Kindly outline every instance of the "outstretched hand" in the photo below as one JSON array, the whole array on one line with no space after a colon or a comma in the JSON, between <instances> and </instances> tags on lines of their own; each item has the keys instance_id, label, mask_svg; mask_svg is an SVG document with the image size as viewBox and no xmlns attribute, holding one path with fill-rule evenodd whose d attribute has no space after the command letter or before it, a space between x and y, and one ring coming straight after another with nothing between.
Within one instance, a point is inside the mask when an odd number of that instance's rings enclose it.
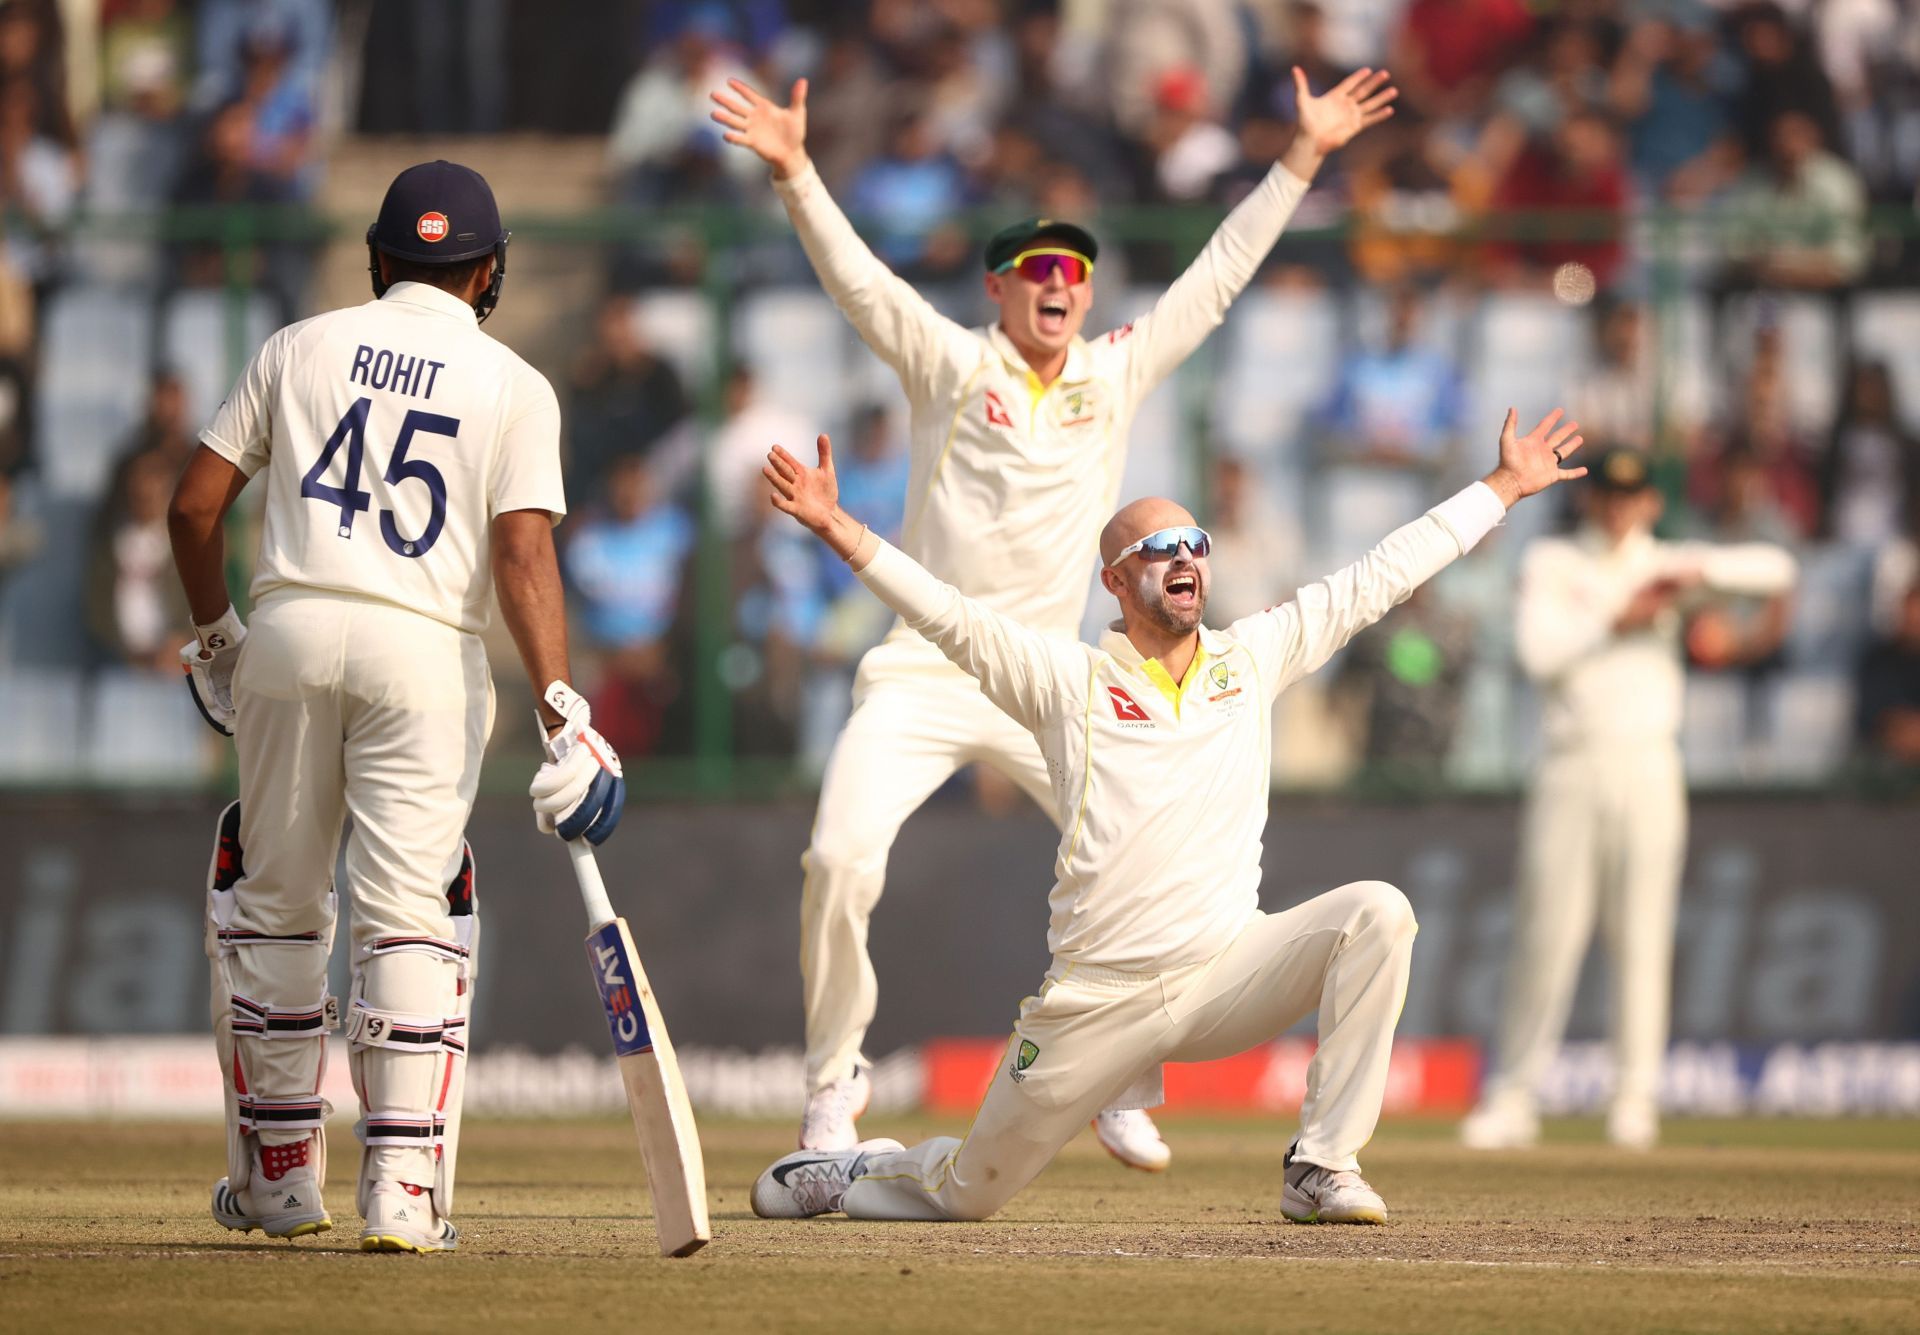
<instances>
[{"instance_id":1,"label":"outstretched hand","mask_svg":"<svg viewBox=\"0 0 1920 1335\"><path fill-rule=\"evenodd\" d=\"M1563 420L1563 411L1557 408L1546 415L1533 429L1523 436L1518 434L1516 410L1509 408L1500 437L1498 466L1484 480L1508 507L1555 484L1585 477L1588 471L1584 466L1568 468L1563 464L1585 441L1578 433L1578 422Z\"/></svg>"},{"instance_id":2,"label":"outstretched hand","mask_svg":"<svg viewBox=\"0 0 1920 1335\"><path fill-rule=\"evenodd\" d=\"M1320 157L1338 150L1365 129L1382 122L1394 115L1390 104L1398 95L1386 70L1359 69L1319 97L1312 95L1305 72L1297 65L1293 68L1299 137Z\"/></svg>"},{"instance_id":3,"label":"outstretched hand","mask_svg":"<svg viewBox=\"0 0 1920 1335\"><path fill-rule=\"evenodd\" d=\"M763 474L773 487L771 502L775 508L791 516L827 543L843 559L853 562L867 532L867 527L846 514L838 505L838 488L829 436L822 434L817 439L818 465L810 468L778 444L771 447Z\"/></svg>"},{"instance_id":4,"label":"outstretched hand","mask_svg":"<svg viewBox=\"0 0 1920 1335\"><path fill-rule=\"evenodd\" d=\"M711 113L711 119L730 131L723 136L726 142L749 148L770 165L777 179L786 179L798 173L806 164L805 146L807 79L798 79L792 87L789 106L780 106L737 77L728 81L728 91L714 90L709 96L719 109Z\"/></svg>"}]
</instances>

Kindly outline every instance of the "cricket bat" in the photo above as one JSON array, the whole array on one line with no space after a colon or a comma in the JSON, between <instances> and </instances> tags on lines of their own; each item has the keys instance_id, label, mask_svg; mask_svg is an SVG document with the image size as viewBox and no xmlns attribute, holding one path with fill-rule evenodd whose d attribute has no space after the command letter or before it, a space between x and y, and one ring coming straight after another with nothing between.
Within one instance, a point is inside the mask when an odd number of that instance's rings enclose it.
<instances>
[{"instance_id":1,"label":"cricket bat","mask_svg":"<svg viewBox=\"0 0 1920 1335\"><path fill-rule=\"evenodd\" d=\"M615 916L590 845L582 838L566 843L591 928L585 941L592 974L604 1008L651 1190L661 1255L677 1257L689 1256L711 1241L702 1153L691 1107L668 1034L624 918Z\"/></svg>"}]
</instances>

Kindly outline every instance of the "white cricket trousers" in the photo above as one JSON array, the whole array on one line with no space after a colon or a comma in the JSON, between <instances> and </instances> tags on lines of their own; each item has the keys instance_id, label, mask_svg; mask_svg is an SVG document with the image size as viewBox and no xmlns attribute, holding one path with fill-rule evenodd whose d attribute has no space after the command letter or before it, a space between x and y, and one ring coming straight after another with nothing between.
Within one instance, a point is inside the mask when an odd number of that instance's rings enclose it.
<instances>
[{"instance_id":1,"label":"white cricket trousers","mask_svg":"<svg viewBox=\"0 0 1920 1335\"><path fill-rule=\"evenodd\" d=\"M1523 816L1509 971L1500 1032L1498 1073L1488 1082L1486 1099L1531 1110L1548 1064L1563 1037L1581 968L1598 918L1603 925L1611 968L1611 1033L1615 1065L1615 1105L1647 1105L1655 1100L1669 1028L1672 956L1679 885L1685 853L1687 810L1682 758L1677 744L1667 738L1560 749L1543 758Z\"/></svg>"},{"instance_id":2,"label":"white cricket trousers","mask_svg":"<svg viewBox=\"0 0 1920 1335\"><path fill-rule=\"evenodd\" d=\"M882 894L889 852L905 820L960 768L976 761L991 765L1027 792L1051 817L1055 809L1046 763L1033 736L994 706L973 683L938 672L924 676L881 679L863 691L828 760L810 842L802 861L801 956L806 1024L806 1075L809 1094L851 1074L877 1009L877 982L867 947L869 919Z\"/></svg>"},{"instance_id":3,"label":"white cricket trousers","mask_svg":"<svg viewBox=\"0 0 1920 1335\"><path fill-rule=\"evenodd\" d=\"M856 1219L971 1220L992 1216L1041 1172L1062 1146L1122 1089L1162 1062L1221 1059L1275 1038L1303 1016L1318 1009L1319 1045L1308 1071L1297 1158L1337 1170L1357 1168L1356 1156L1375 1131L1385 1091L1393 1033L1404 1001L1416 924L1408 900L1391 884L1353 882L1278 914L1257 913L1224 951L1199 964L1155 975L1056 961L1040 993L1024 1003L1012 1038L966 1138L939 1137L896 1153L873 1155L846 1195L843 1211Z\"/></svg>"},{"instance_id":4,"label":"white cricket trousers","mask_svg":"<svg viewBox=\"0 0 1920 1335\"><path fill-rule=\"evenodd\" d=\"M276 937L332 928L329 898L344 816L353 817L345 862L356 955L376 938L452 935L446 889L457 872L494 707L491 679L480 638L401 607L345 594L282 590L272 593L255 609L234 682L244 876L235 890L234 925Z\"/></svg>"}]
</instances>

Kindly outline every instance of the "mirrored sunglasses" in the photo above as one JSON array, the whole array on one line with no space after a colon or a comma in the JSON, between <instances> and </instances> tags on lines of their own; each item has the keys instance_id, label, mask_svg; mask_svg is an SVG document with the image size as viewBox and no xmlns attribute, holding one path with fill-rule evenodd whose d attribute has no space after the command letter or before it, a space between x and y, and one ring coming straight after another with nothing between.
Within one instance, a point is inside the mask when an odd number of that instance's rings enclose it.
<instances>
[{"instance_id":1,"label":"mirrored sunglasses","mask_svg":"<svg viewBox=\"0 0 1920 1335\"><path fill-rule=\"evenodd\" d=\"M996 268L995 273L1004 273L1017 270L1020 277L1037 284L1043 283L1057 267L1065 282L1071 285L1086 281L1093 271L1093 261L1079 252L1062 248L1037 248L1022 252Z\"/></svg>"},{"instance_id":2,"label":"mirrored sunglasses","mask_svg":"<svg viewBox=\"0 0 1920 1335\"><path fill-rule=\"evenodd\" d=\"M1116 566L1137 552L1149 561L1171 560L1183 544L1187 547L1192 557L1201 559L1209 554L1211 542L1209 533L1196 526L1179 526L1162 529L1147 535L1122 550L1109 565Z\"/></svg>"}]
</instances>

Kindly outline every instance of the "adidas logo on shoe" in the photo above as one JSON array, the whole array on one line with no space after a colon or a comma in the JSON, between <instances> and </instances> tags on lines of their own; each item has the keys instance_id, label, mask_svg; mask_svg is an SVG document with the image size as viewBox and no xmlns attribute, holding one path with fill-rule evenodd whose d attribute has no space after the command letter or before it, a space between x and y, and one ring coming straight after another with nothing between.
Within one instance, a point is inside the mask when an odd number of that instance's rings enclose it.
<instances>
[{"instance_id":1,"label":"adidas logo on shoe","mask_svg":"<svg viewBox=\"0 0 1920 1335\"><path fill-rule=\"evenodd\" d=\"M289 1210L302 1207L302 1203L296 1195L290 1194L285 1199L282 1206L282 1210Z\"/></svg>"}]
</instances>

